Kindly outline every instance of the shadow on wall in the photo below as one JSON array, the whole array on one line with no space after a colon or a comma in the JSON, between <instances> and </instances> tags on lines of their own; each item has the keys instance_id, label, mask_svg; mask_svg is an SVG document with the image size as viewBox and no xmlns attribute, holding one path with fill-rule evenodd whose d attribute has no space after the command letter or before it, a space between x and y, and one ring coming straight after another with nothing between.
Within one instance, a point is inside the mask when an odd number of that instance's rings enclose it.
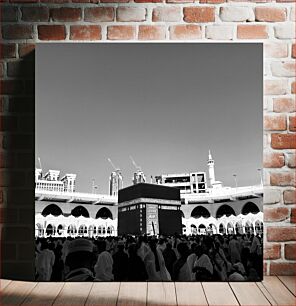
<instances>
[{"instance_id":1,"label":"shadow on wall","mask_svg":"<svg viewBox=\"0 0 296 306\"><path fill-rule=\"evenodd\" d=\"M34 251L35 247L34 234L34 173L35 129L35 53L34 46L30 45L18 45L20 58L11 61L7 61L7 78L2 81L1 91L4 98L2 107L3 117L1 126L3 134L2 146L3 150L3 157L1 161L3 169L0 186L3 190L3 203L1 211L1 221L2 225L1 240L1 278L24 280L34 280Z\"/></svg>"}]
</instances>

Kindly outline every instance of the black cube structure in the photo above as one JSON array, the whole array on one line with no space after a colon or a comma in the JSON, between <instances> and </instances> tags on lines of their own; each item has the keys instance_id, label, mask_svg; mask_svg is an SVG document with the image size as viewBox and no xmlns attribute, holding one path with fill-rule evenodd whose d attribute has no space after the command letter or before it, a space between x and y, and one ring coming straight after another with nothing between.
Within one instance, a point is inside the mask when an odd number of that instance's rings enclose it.
<instances>
[{"instance_id":1,"label":"black cube structure","mask_svg":"<svg viewBox=\"0 0 296 306\"><path fill-rule=\"evenodd\" d=\"M140 183L135 185L119 190L118 199L118 235L130 234L133 235L147 234L156 235L171 235L176 233L181 234L182 232L182 213L180 209L181 206L180 193L179 189L160 185L143 183Z\"/></svg>"}]
</instances>

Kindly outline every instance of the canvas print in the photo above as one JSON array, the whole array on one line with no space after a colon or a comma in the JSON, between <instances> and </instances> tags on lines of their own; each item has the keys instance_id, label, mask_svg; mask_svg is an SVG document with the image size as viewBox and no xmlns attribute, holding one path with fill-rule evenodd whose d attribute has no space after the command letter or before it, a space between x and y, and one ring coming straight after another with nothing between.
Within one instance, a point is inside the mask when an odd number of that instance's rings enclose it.
<instances>
[{"instance_id":1,"label":"canvas print","mask_svg":"<svg viewBox=\"0 0 296 306\"><path fill-rule=\"evenodd\" d=\"M128 43L68 44L37 44L36 52L35 236L35 261L36 281L258 281L262 279L263 263L262 253L263 233L262 126L263 93L262 44L248 43L179 43Z\"/></svg>"}]
</instances>

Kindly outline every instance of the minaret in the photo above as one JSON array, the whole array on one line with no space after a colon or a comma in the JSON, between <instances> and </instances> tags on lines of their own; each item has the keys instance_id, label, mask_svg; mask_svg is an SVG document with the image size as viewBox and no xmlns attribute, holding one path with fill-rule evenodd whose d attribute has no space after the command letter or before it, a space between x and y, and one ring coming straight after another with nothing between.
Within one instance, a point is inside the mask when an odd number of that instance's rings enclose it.
<instances>
[{"instance_id":1,"label":"minaret","mask_svg":"<svg viewBox=\"0 0 296 306\"><path fill-rule=\"evenodd\" d=\"M207 161L209 176L209 181L212 188L216 180L215 179L214 161L212 158L212 156L210 151L209 149L208 163Z\"/></svg>"}]
</instances>

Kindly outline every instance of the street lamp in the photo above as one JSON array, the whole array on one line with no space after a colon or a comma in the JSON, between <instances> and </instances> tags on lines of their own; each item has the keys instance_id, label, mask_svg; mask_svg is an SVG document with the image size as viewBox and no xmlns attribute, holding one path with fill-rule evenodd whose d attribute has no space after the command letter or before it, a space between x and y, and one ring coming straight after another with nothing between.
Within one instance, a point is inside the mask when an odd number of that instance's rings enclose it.
<instances>
[{"instance_id":1,"label":"street lamp","mask_svg":"<svg viewBox=\"0 0 296 306\"><path fill-rule=\"evenodd\" d=\"M263 186L263 181L262 170L263 169L259 168L256 170L259 172L260 178L261 186Z\"/></svg>"}]
</instances>

